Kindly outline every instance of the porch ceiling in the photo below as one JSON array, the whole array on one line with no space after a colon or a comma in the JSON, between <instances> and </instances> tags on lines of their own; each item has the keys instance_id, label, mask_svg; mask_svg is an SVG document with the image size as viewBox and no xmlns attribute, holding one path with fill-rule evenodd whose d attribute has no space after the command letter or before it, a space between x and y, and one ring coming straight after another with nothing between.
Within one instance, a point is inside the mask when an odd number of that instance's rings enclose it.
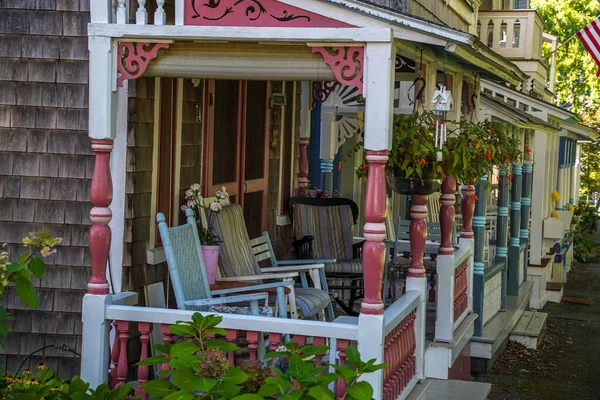
<instances>
[{"instance_id":1,"label":"porch ceiling","mask_svg":"<svg viewBox=\"0 0 600 400\"><path fill-rule=\"evenodd\" d=\"M275 80L335 80L334 75L321 56L312 53L311 48L306 45L296 45L276 43L217 43L175 42L164 53L150 64L146 72L146 76L156 76L198 78L227 79Z\"/></svg>"}]
</instances>

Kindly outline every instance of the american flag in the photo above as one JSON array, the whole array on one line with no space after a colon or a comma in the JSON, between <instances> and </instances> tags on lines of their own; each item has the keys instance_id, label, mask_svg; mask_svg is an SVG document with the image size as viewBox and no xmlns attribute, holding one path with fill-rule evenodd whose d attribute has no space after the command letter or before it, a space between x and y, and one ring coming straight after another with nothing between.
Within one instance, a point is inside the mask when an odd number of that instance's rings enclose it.
<instances>
[{"instance_id":1,"label":"american flag","mask_svg":"<svg viewBox=\"0 0 600 400\"><path fill-rule=\"evenodd\" d=\"M576 34L588 51L598 66L600 67L600 16L582 29ZM600 77L600 68L597 74Z\"/></svg>"}]
</instances>

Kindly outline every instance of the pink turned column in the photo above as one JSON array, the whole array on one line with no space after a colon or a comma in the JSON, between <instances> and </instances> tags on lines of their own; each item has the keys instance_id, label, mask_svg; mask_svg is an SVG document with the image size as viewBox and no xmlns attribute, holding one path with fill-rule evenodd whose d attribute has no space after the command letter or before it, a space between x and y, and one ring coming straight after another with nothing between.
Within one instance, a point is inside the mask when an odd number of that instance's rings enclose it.
<instances>
[{"instance_id":1,"label":"pink turned column","mask_svg":"<svg viewBox=\"0 0 600 400\"><path fill-rule=\"evenodd\" d=\"M411 260L411 264L407 276L414 278L425 278L426 276L423 262L425 245L427 234L427 224L425 220L427 216L427 196L417 195L412 195L412 206L410 211L411 219L409 231L410 238Z\"/></svg>"},{"instance_id":2,"label":"pink turned column","mask_svg":"<svg viewBox=\"0 0 600 400\"><path fill-rule=\"evenodd\" d=\"M474 213L475 203L475 187L471 181L468 185L463 185L461 189L462 196L461 205L461 210L463 222L463 225L461 234L461 238L468 239L474 239L474 233L472 229L472 222Z\"/></svg>"},{"instance_id":3,"label":"pink turned column","mask_svg":"<svg viewBox=\"0 0 600 400\"><path fill-rule=\"evenodd\" d=\"M299 161L298 184L298 196L305 196L306 192L309 182L307 178L308 177L309 169L307 147L309 143L310 139L308 138L299 138Z\"/></svg>"},{"instance_id":4,"label":"pink turned column","mask_svg":"<svg viewBox=\"0 0 600 400\"><path fill-rule=\"evenodd\" d=\"M452 242L452 234L455 217L455 210L454 210L456 183L455 179L451 176L447 176L444 180L441 187L442 192L441 201L440 217L441 233L441 244L438 253L441 255L454 255L454 248Z\"/></svg>"},{"instance_id":5,"label":"pink turned column","mask_svg":"<svg viewBox=\"0 0 600 400\"><path fill-rule=\"evenodd\" d=\"M365 217L364 236L366 241L363 247L363 268L365 295L361 307L361 313L368 314L383 314L382 289L383 271L386 253L386 248L383 242L386 236L385 219L387 210L386 199L385 165L388 159L388 151L377 151L367 150L366 157L369 170L368 174L365 201Z\"/></svg>"},{"instance_id":6,"label":"pink turned column","mask_svg":"<svg viewBox=\"0 0 600 400\"><path fill-rule=\"evenodd\" d=\"M112 217L112 213L109 207L112 201L112 184L110 167L109 162L110 158L110 154L113 148L113 141L94 139L92 142L92 148L95 154L95 164L90 193L90 197L93 207L90 213L90 218L93 224L90 230L89 238L92 269L92 275L88 284L88 293L91 294L101 295L109 293L109 286L106 277L106 269L109 253L111 241L111 231L108 225Z\"/></svg>"}]
</instances>

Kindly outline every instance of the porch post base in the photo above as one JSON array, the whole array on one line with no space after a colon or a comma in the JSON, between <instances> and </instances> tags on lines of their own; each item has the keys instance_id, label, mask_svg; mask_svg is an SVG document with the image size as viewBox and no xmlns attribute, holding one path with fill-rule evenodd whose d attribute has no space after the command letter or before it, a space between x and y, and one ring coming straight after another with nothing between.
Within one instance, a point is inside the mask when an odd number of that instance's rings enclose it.
<instances>
[{"instance_id":1,"label":"porch post base","mask_svg":"<svg viewBox=\"0 0 600 400\"><path fill-rule=\"evenodd\" d=\"M85 294L83 299L82 316L82 321L83 325L82 330L81 367L80 377L84 381L89 383L92 388L96 388L103 383L107 382L110 356L110 346L109 342L110 324L104 317L106 307L112 303L112 295L99 295Z\"/></svg>"}]
</instances>

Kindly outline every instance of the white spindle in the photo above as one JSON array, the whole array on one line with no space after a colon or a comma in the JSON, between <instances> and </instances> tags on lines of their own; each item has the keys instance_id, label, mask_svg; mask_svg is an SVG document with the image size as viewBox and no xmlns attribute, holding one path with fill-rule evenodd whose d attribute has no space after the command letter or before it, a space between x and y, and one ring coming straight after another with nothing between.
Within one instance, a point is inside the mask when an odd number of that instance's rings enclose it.
<instances>
[{"instance_id":1,"label":"white spindle","mask_svg":"<svg viewBox=\"0 0 600 400\"><path fill-rule=\"evenodd\" d=\"M126 4L126 0L117 0L117 24L127 24L127 19L128 21L127 15Z\"/></svg>"},{"instance_id":2,"label":"white spindle","mask_svg":"<svg viewBox=\"0 0 600 400\"><path fill-rule=\"evenodd\" d=\"M157 0L157 7L154 18L154 24L157 25L165 25L166 23L166 15L163 7L165 2L165 0Z\"/></svg>"},{"instance_id":3,"label":"white spindle","mask_svg":"<svg viewBox=\"0 0 600 400\"><path fill-rule=\"evenodd\" d=\"M136 24L139 25L146 25L147 23L147 11L145 7L146 1L147 0L138 0L139 5L138 9L136 13Z\"/></svg>"}]
</instances>

